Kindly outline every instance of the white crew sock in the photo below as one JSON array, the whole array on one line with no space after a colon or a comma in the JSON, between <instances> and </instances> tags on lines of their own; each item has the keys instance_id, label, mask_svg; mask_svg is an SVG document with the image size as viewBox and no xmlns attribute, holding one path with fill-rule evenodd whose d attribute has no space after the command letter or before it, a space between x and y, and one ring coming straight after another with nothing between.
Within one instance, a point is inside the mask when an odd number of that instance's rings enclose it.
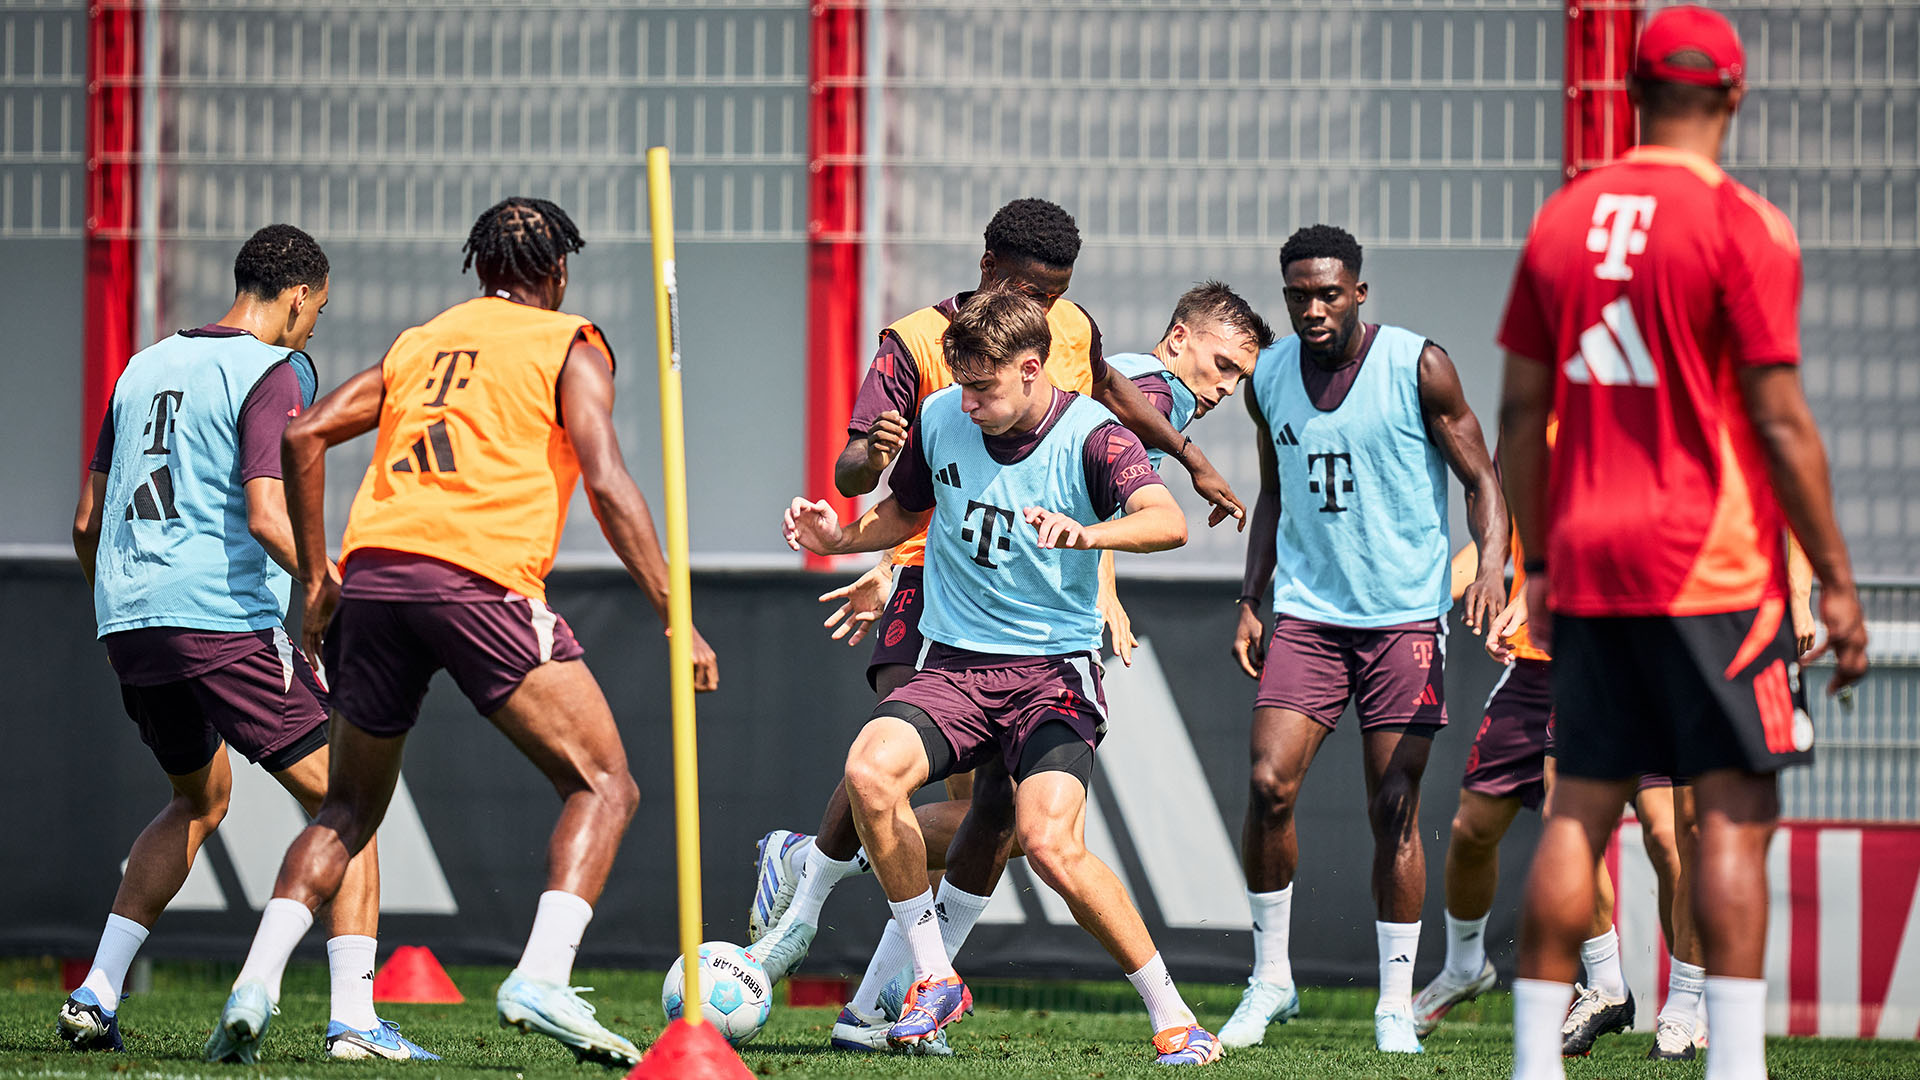
<instances>
[{"instance_id":1,"label":"white crew sock","mask_svg":"<svg viewBox=\"0 0 1920 1080\"><path fill-rule=\"evenodd\" d=\"M1251 911L1254 930L1254 961L1253 978L1258 981L1278 985L1293 985L1289 953L1289 941L1293 885L1282 889L1263 893L1248 891L1247 895Z\"/></svg>"},{"instance_id":2,"label":"white crew sock","mask_svg":"<svg viewBox=\"0 0 1920 1080\"><path fill-rule=\"evenodd\" d=\"M548 890L541 894L529 938L516 969L521 975L534 980L563 986L568 984L580 941L593 914L592 906L584 898L559 890Z\"/></svg>"},{"instance_id":3,"label":"white crew sock","mask_svg":"<svg viewBox=\"0 0 1920 1080\"><path fill-rule=\"evenodd\" d=\"M1446 971L1464 980L1476 979L1480 976L1486 961L1484 933L1489 916L1484 915L1476 919L1460 919L1447 911L1445 918L1447 933Z\"/></svg>"},{"instance_id":4,"label":"white crew sock","mask_svg":"<svg viewBox=\"0 0 1920 1080\"><path fill-rule=\"evenodd\" d=\"M811 926L817 926L823 905L833 888L845 878L860 871L860 856L845 861L835 860L813 844L808 851L786 918Z\"/></svg>"},{"instance_id":5,"label":"white crew sock","mask_svg":"<svg viewBox=\"0 0 1920 1080\"><path fill-rule=\"evenodd\" d=\"M1766 1080L1764 1033L1766 986L1765 980L1714 976L1707 976L1704 990L1708 1019L1712 1034L1712 1047L1707 1056L1706 1080Z\"/></svg>"},{"instance_id":6,"label":"white crew sock","mask_svg":"<svg viewBox=\"0 0 1920 1080\"><path fill-rule=\"evenodd\" d=\"M906 938L897 920L889 920L850 1005L856 1012L866 1016L877 1015L880 1011L879 999L888 982L904 970L912 970L913 955Z\"/></svg>"},{"instance_id":7,"label":"white crew sock","mask_svg":"<svg viewBox=\"0 0 1920 1080\"><path fill-rule=\"evenodd\" d=\"M234 985L256 980L265 984L270 998L275 1003L279 1001L284 970L295 948L313 921L312 913L300 902L287 898L274 898L269 900L263 909L260 923L243 967Z\"/></svg>"},{"instance_id":8,"label":"white crew sock","mask_svg":"<svg viewBox=\"0 0 1920 1080\"><path fill-rule=\"evenodd\" d=\"M114 914L108 915L91 968L82 986L94 994L102 1010L110 1014L116 1012L127 972L149 933L149 929L130 919Z\"/></svg>"},{"instance_id":9,"label":"white crew sock","mask_svg":"<svg viewBox=\"0 0 1920 1080\"><path fill-rule=\"evenodd\" d=\"M915 982L952 977L955 973L946 953L940 930L940 921L933 908L933 896L930 889L909 900L889 903L894 919L901 929L911 952Z\"/></svg>"},{"instance_id":10,"label":"white crew sock","mask_svg":"<svg viewBox=\"0 0 1920 1080\"><path fill-rule=\"evenodd\" d=\"M1157 952L1141 969L1127 975L1129 981L1140 995L1147 1009L1152 1029L1156 1035L1171 1028L1183 1029L1196 1024L1195 1016L1184 1002L1167 969L1161 954Z\"/></svg>"},{"instance_id":11,"label":"white crew sock","mask_svg":"<svg viewBox=\"0 0 1920 1080\"><path fill-rule=\"evenodd\" d=\"M374 1006L372 990L377 953L376 938L362 935L342 935L331 938L327 943L331 990L331 1019L359 1031L371 1030L380 1024Z\"/></svg>"},{"instance_id":12,"label":"white crew sock","mask_svg":"<svg viewBox=\"0 0 1920 1080\"><path fill-rule=\"evenodd\" d=\"M1513 1080L1564 1080L1565 1074L1562 1059L1562 1026L1572 1001L1573 989L1570 985L1542 980L1519 978L1513 981L1514 1021L1514 1053Z\"/></svg>"},{"instance_id":13,"label":"white crew sock","mask_svg":"<svg viewBox=\"0 0 1920 1080\"><path fill-rule=\"evenodd\" d=\"M949 960L956 958L969 935L989 904L991 897L975 895L957 888L943 877L936 896L935 907L940 917L942 939Z\"/></svg>"},{"instance_id":14,"label":"white crew sock","mask_svg":"<svg viewBox=\"0 0 1920 1080\"><path fill-rule=\"evenodd\" d=\"M1379 957L1380 993L1376 1013L1411 1009L1413 973L1422 922L1398 923L1375 921Z\"/></svg>"},{"instance_id":15,"label":"white crew sock","mask_svg":"<svg viewBox=\"0 0 1920 1080\"><path fill-rule=\"evenodd\" d=\"M1701 1009L1706 977L1703 967L1672 958L1671 962L1668 997L1659 1014L1659 1020L1664 1021L1671 1019L1682 1021L1697 1029L1697 1022Z\"/></svg>"},{"instance_id":16,"label":"white crew sock","mask_svg":"<svg viewBox=\"0 0 1920 1080\"><path fill-rule=\"evenodd\" d=\"M1627 996L1627 988L1619 957L1619 942L1617 931L1611 927L1603 933L1582 942L1581 953L1586 975L1586 986L1597 991L1607 1002L1620 1002Z\"/></svg>"}]
</instances>

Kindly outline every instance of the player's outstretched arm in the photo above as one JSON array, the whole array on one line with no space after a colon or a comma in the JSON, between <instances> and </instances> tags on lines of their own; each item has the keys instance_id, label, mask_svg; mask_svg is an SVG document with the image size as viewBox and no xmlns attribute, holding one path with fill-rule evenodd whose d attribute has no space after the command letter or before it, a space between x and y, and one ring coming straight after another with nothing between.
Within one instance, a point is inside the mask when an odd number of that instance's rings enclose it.
<instances>
[{"instance_id":1,"label":"player's outstretched arm","mask_svg":"<svg viewBox=\"0 0 1920 1080\"><path fill-rule=\"evenodd\" d=\"M1478 575L1464 592L1464 620L1470 629L1478 633L1501 611L1505 601L1504 572L1508 557L1510 524L1498 474L1493 465L1479 421L1469 406L1451 358L1439 347L1428 342L1420 356L1419 387L1424 418L1430 434L1445 460L1463 485L1469 529L1478 551Z\"/></svg>"},{"instance_id":2,"label":"player's outstretched arm","mask_svg":"<svg viewBox=\"0 0 1920 1080\"><path fill-rule=\"evenodd\" d=\"M909 511L893 496L889 496L850 523L843 525L830 503L795 497L785 513L783 519L783 537L793 550L805 550L825 556L870 552L892 548L922 531L931 511Z\"/></svg>"},{"instance_id":3,"label":"player's outstretched arm","mask_svg":"<svg viewBox=\"0 0 1920 1080\"><path fill-rule=\"evenodd\" d=\"M1824 446L1801 389L1797 366L1788 364L1742 366L1739 377L1745 409L1767 459L1773 486L1789 525L1821 585L1820 616L1827 629L1827 641L1809 659L1832 649L1837 668L1828 688L1832 693L1858 680L1867 671L1866 631L1847 549L1833 513L1828 462Z\"/></svg>"},{"instance_id":4,"label":"player's outstretched arm","mask_svg":"<svg viewBox=\"0 0 1920 1080\"><path fill-rule=\"evenodd\" d=\"M1256 430L1260 490L1251 519L1240 594L1237 601L1238 618L1232 651L1242 671L1257 680L1264 664L1265 630L1260 604L1270 586L1277 562L1276 542L1278 525L1282 508L1276 456L1270 430L1250 385L1246 398L1246 406Z\"/></svg>"},{"instance_id":5,"label":"player's outstretched arm","mask_svg":"<svg viewBox=\"0 0 1920 1080\"><path fill-rule=\"evenodd\" d=\"M1136 490L1125 500L1124 515L1086 526L1066 515L1032 506L1023 509L1025 522L1038 529L1040 548L1119 551L1149 553L1173 549L1185 545L1187 538L1186 520L1164 484L1154 483Z\"/></svg>"},{"instance_id":6,"label":"player's outstretched arm","mask_svg":"<svg viewBox=\"0 0 1920 1080\"><path fill-rule=\"evenodd\" d=\"M324 524L325 454L327 448L377 428L384 392L383 367L379 363L353 376L287 425L281 441L284 500L296 556L295 576L303 583L305 598L302 620L302 646L311 661L319 664L321 635L339 598L338 570L329 558Z\"/></svg>"},{"instance_id":7,"label":"player's outstretched arm","mask_svg":"<svg viewBox=\"0 0 1920 1080\"><path fill-rule=\"evenodd\" d=\"M1106 365L1104 376L1094 383L1092 396L1149 447L1163 451L1187 468L1195 490L1213 507L1207 521L1210 528L1230 516L1239 520L1242 530L1246 525L1246 512L1243 505L1197 444L1176 429L1135 384L1110 365Z\"/></svg>"},{"instance_id":8,"label":"player's outstretched arm","mask_svg":"<svg viewBox=\"0 0 1920 1080\"><path fill-rule=\"evenodd\" d=\"M74 516L72 535L75 552L90 588L94 580L98 546L102 527L102 507L107 481L107 474L89 470L80 488Z\"/></svg>"},{"instance_id":9,"label":"player's outstretched arm","mask_svg":"<svg viewBox=\"0 0 1920 1080\"><path fill-rule=\"evenodd\" d=\"M669 572L646 500L625 466L611 413L614 394L611 366L600 348L576 339L562 368L558 387L562 419L580 465L583 484L593 512L605 537L665 624L668 620ZM718 689L717 656L696 629L692 645L696 690L704 692Z\"/></svg>"},{"instance_id":10,"label":"player's outstretched arm","mask_svg":"<svg viewBox=\"0 0 1920 1080\"><path fill-rule=\"evenodd\" d=\"M1549 580L1544 548L1545 506L1548 449L1546 433L1553 402L1553 369L1545 363L1510 352L1505 354L1502 402L1499 426L1500 473L1507 501L1523 552L1527 553L1527 599L1531 640L1541 649L1551 651L1551 613L1546 603Z\"/></svg>"}]
</instances>

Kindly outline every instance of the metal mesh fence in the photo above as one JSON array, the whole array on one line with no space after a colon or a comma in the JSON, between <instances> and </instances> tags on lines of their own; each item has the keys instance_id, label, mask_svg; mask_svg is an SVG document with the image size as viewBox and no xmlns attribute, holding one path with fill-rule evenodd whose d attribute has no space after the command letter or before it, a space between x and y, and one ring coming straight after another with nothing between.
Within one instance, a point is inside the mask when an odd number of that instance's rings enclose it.
<instances>
[{"instance_id":1,"label":"metal mesh fence","mask_svg":"<svg viewBox=\"0 0 1920 1080\"><path fill-rule=\"evenodd\" d=\"M84 3L0 0L0 238L79 239L85 202L83 190L85 89L86 7Z\"/></svg>"}]
</instances>

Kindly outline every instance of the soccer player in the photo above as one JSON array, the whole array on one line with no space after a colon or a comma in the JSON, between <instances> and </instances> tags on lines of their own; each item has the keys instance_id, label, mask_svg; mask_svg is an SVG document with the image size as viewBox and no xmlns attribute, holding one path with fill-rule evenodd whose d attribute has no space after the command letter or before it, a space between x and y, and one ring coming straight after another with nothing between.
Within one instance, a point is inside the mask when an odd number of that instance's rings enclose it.
<instances>
[{"instance_id":1,"label":"soccer player","mask_svg":"<svg viewBox=\"0 0 1920 1080\"><path fill-rule=\"evenodd\" d=\"M280 439L290 420L312 402L317 376L304 351L328 299L329 263L313 237L289 225L270 225L253 234L236 256L234 303L217 322L170 336L134 356L116 384L74 516L75 552L93 588L98 631L121 686L123 704L171 785L172 798L134 842L89 974L60 1010L59 1031L74 1049L123 1049L117 1012L125 975L155 922L185 881L198 850L227 813L232 780L226 744L269 773L313 814L328 789L325 694L282 626L296 561L281 475ZM435 1059L376 1016L371 991L378 913L378 859L371 846L349 866L329 915L332 1010L324 1047L335 1058Z\"/></svg>"},{"instance_id":2,"label":"soccer player","mask_svg":"<svg viewBox=\"0 0 1920 1080\"><path fill-rule=\"evenodd\" d=\"M1576 946L1591 919L1595 865L1637 776L1650 771L1692 777L1699 848L1692 903L1705 957L1710 1080L1765 1078L1763 961L1767 915L1766 853L1778 814L1777 771L1810 759L1812 740L1794 634L1785 617L1783 516L1821 581L1820 612L1836 662L1835 691L1864 674L1866 633L1844 542L1833 517L1825 451L1798 382L1800 264L1794 232L1782 212L1726 175L1715 162L1744 92L1742 46L1725 17L1686 5L1655 12L1638 40L1628 86L1645 145L1568 183L1542 206L1517 268L1499 338L1506 353L1501 430L1503 473L1525 551L1531 638L1555 656L1556 781L1528 882L1515 993L1515 1078L1561 1078L1560 1027L1569 1002ZM1544 431L1550 414L1559 421L1550 459Z\"/></svg>"},{"instance_id":3,"label":"soccer player","mask_svg":"<svg viewBox=\"0 0 1920 1080\"><path fill-rule=\"evenodd\" d=\"M332 680L333 782L314 822L290 846L253 944L205 1052L209 1060L253 1061L266 1030L285 965L319 905L335 895L348 862L368 841L388 806L406 742L433 672L445 667L472 703L548 777L564 803L547 855L548 890L541 895L526 950L496 995L500 1022L554 1037L580 1058L623 1067L639 1060L634 1044L602 1026L568 983L574 956L638 798L615 721L566 621L544 604L545 586L574 486L582 479L601 529L664 621L668 576L644 499L623 465L611 414L613 357L595 324L560 310L568 282L568 257L584 244L564 210L544 199L513 197L488 208L473 225L464 249L483 293L400 335L381 363L354 376L288 428L283 447L299 570L307 591L303 646L318 653L324 627L326 668ZM376 449L350 513L339 571L327 561L323 514L325 450L377 427ZM713 652L695 637L696 686L712 690L718 679Z\"/></svg>"},{"instance_id":4,"label":"soccer player","mask_svg":"<svg viewBox=\"0 0 1920 1080\"><path fill-rule=\"evenodd\" d=\"M916 979L888 1039L898 1048L929 1040L971 1007L971 995L953 969L927 881L924 842L908 797L929 781L996 757L1016 783L1016 828L1031 865L1121 964L1147 1005L1159 1062L1171 1065L1206 1064L1221 1053L1217 1040L1194 1022L1118 879L1083 844L1087 785L1105 721L1097 655L1102 628L1096 601L1100 550L1159 551L1185 543L1185 518L1151 467L1139 439L1090 399L1053 387L1043 372L1051 337L1041 306L1018 293L991 289L968 299L947 328L945 352L958 384L927 399L892 479L892 496L844 528L828 503L795 499L785 519L789 543L824 555L884 549L925 528L928 537L924 634L928 641L920 672L881 702L849 752L845 780L860 835L911 950Z\"/></svg>"},{"instance_id":5,"label":"soccer player","mask_svg":"<svg viewBox=\"0 0 1920 1080\"><path fill-rule=\"evenodd\" d=\"M1296 866L1295 797L1315 754L1351 700L1356 702L1363 746L1367 807L1375 844L1372 875L1381 984L1375 1017L1376 1045L1383 1051L1420 1053L1411 1010L1411 980L1425 886L1424 856L1417 834L1419 786L1434 734L1446 723L1443 675L1445 616L1451 605L1446 499L1449 466L1463 482L1470 531L1479 554L1478 573L1464 591L1466 624L1477 631L1500 610L1509 526L1495 471L1450 357L1417 332L1362 322L1360 309L1367 297L1360 245L1343 229L1318 224L1294 232L1279 254L1294 335L1264 351L1246 398L1258 431L1261 486L1249 541L1234 650L1243 671L1260 681L1253 715L1251 793L1243 837L1243 860L1254 926L1254 969L1240 1003L1220 1034L1228 1047L1261 1043L1268 1024L1297 1016L1299 1006L1287 950ZM1277 569L1275 624L1268 644L1258 605Z\"/></svg>"},{"instance_id":6,"label":"soccer player","mask_svg":"<svg viewBox=\"0 0 1920 1080\"><path fill-rule=\"evenodd\" d=\"M1210 524L1244 512L1229 488L1191 439L1180 433L1131 381L1104 362L1098 328L1082 308L1064 298L1081 243L1076 223L1064 209L1046 200L1027 198L1005 204L987 224L979 266L981 290L999 285L1023 292L1043 306L1052 338L1044 370L1055 386L1094 398L1153 447L1170 452L1188 468L1198 491L1214 505ZM836 784L815 837L776 829L760 840L757 887L749 912L750 951L776 981L802 961L815 934L821 906L836 883L865 869L844 790ZM836 465L836 486L846 496L868 493L897 456L926 397L953 381L941 340L955 312L970 294L961 294L898 320L886 329L854 407L847 445ZM924 643L918 629L923 596L924 537L914 536L883 558L882 564L851 585L821 599L847 599L839 616L886 610L868 671L869 682L882 699L910 678ZM1005 860L984 820L962 825L973 787L969 774L948 778L949 802L924 811L930 831L943 836L961 835L962 871L951 885L943 883L942 899L953 918L969 921L985 909L987 894L970 891L996 879ZM1120 648L1130 653L1124 614L1114 595L1110 557L1103 558L1100 606Z\"/></svg>"}]
</instances>

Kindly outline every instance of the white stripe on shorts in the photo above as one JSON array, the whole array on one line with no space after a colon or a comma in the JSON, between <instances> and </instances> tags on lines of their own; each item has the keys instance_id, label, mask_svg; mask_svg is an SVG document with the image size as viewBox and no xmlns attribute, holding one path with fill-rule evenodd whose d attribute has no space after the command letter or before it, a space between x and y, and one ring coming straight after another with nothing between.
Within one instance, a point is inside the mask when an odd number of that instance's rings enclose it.
<instances>
[{"instance_id":1,"label":"white stripe on shorts","mask_svg":"<svg viewBox=\"0 0 1920 1080\"><path fill-rule=\"evenodd\" d=\"M528 598L531 624L536 636L540 663L548 662L553 658L555 629L558 616L540 600Z\"/></svg>"},{"instance_id":2,"label":"white stripe on shorts","mask_svg":"<svg viewBox=\"0 0 1920 1080\"><path fill-rule=\"evenodd\" d=\"M283 693L290 693L294 675L293 661L294 647L289 636L282 626L273 626L273 632L275 649L280 663L283 676Z\"/></svg>"}]
</instances>

